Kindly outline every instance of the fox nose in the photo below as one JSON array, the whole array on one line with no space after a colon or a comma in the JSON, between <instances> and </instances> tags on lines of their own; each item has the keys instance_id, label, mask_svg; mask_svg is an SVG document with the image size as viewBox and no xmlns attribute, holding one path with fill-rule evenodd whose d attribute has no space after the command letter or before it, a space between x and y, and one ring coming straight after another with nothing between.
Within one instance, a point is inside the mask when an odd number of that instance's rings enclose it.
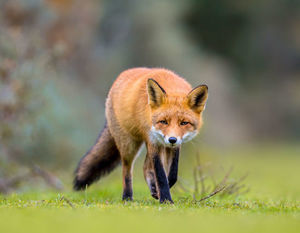
<instances>
[{"instance_id":1,"label":"fox nose","mask_svg":"<svg viewBox=\"0 0 300 233\"><path fill-rule=\"evenodd\" d=\"M171 137L168 139L171 144L172 144L176 143L177 139L176 137Z\"/></svg>"}]
</instances>

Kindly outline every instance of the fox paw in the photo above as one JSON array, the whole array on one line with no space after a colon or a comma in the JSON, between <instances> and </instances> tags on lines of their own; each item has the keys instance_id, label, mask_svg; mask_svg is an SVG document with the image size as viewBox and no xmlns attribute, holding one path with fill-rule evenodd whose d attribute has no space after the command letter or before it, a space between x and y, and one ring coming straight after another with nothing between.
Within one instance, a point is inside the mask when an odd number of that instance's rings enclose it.
<instances>
[{"instance_id":1,"label":"fox paw","mask_svg":"<svg viewBox=\"0 0 300 233\"><path fill-rule=\"evenodd\" d=\"M151 188L150 192L151 190L151 196L156 199L160 199L159 198L156 187L155 183L153 184L152 184Z\"/></svg>"},{"instance_id":2,"label":"fox paw","mask_svg":"<svg viewBox=\"0 0 300 233\"><path fill-rule=\"evenodd\" d=\"M155 193L151 193L151 196L155 199L159 199L158 195L155 191Z\"/></svg>"}]
</instances>

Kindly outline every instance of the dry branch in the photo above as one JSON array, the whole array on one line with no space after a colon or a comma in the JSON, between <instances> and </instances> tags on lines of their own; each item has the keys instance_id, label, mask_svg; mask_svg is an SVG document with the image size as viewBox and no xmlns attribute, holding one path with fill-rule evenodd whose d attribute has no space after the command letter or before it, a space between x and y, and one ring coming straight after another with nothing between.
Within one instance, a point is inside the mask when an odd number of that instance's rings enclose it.
<instances>
[{"instance_id":1,"label":"dry branch","mask_svg":"<svg viewBox=\"0 0 300 233\"><path fill-rule=\"evenodd\" d=\"M60 198L60 201L64 201L71 207L73 208L71 209L75 209L75 208L71 201L67 198L63 196Z\"/></svg>"},{"instance_id":2,"label":"dry branch","mask_svg":"<svg viewBox=\"0 0 300 233\"><path fill-rule=\"evenodd\" d=\"M34 164L32 168L32 173L43 178L46 183L50 186L58 190L62 190L63 189L63 185L61 181L55 176L49 172L44 169L40 169L42 168L35 164Z\"/></svg>"},{"instance_id":3,"label":"dry branch","mask_svg":"<svg viewBox=\"0 0 300 233\"><path fill-rule=\"evenodd\" d=\"M38 165L34 165L29 169L27 169L27 171L9 178L0 178L0 193L7 194L13 191L17 190L19 184L33 180L36 177L40 177L44 180L47 185L58 190L62 190L63 189L63 185L61 181L55 176L49 172L44 169L40 168Z\"/></svg>"},{"instance_id":4,"label":"dry branch","mask_svg":"<svg viewBox=\"0 0 300 233\"><path fill-rule=\"evenodd\" d=\"M199 202L203 201L217 194L222 191L227 187L225 186L222 187L218 189L217 189L208 195L202 198L197 202Z\"/></svg>"},{"instance_id":5,"label":"dry branch","mask_svg":"<svg viewBox=\"0 0 300 233\"><path fill-rule=\"evenodd\" d=\"M243 175L242 177L237 180L233 179L228 180L231 175L233 170L233 166L231 166L219 182L216 182L215 175L210 166L212 164L205 164L205 166L201 164L199 153L196 153L196 165L193 170L193 186L192 190L193 196L194 201L199 202L206 200L218 194L221 194L221 197L227 195L239 195L247 193L249 190L246 185L241 183L247 178L248 174ZM185 192L189 194L188 182L179 177L179 183L178 187ZM201 189L200 199L196 199L199 194L199 185ZM205 168L208 168L209 172L205 172ZM221 170L225 172L225 169L218 169Z\"/></svg>"}]
</instances>

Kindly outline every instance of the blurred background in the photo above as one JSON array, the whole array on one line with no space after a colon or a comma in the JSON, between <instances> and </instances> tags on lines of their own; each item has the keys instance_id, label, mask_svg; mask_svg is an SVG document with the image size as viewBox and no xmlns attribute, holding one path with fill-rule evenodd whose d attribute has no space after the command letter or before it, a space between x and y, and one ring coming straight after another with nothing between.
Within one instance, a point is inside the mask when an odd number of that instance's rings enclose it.
<instances>
[{"instance_id":1,"label":"blurred background","mask_svg":"<svg viewBox=\"0 0 300 233\"><path fill-rule=\"evenodd\" d=\"M164 67L172 70L187 80L194 86L205 82L209 87L209 98L204 115L205 124L198 138L186 147L200 145L221 152L229 148L247 148L258 145L267 145L272 148L279 145L293 144L299 147L300 130L300 0L262 0L258 1L176 0L122 0L0 0L0 177L9 177L35 163L54 172L66 172L70 178L79 159L94 142L104 123L104 109L105 99L111 85L120 72L126 69L139 66L150 67Z\"/></svg>"}]
</instances>

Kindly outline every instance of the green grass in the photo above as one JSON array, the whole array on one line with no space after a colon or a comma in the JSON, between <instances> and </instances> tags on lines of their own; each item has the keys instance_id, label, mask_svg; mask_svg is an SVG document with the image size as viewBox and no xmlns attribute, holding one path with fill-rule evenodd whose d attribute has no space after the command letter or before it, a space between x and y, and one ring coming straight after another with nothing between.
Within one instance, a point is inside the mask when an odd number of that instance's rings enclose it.
<instances>
[{"instance_id":1,"label":"green grass","mask_svg":"<svg viewBox=\"0 0 300 233\"><path fill-rule=\"evenodd\" d=\"M226 166L235 165L234 176L238 177L246 171L250 174L245 182L252 190L243 196L230 196L223 198L216 196L200 203L194 202L190 193L172 192L175 205L166 204L160 205L156 200L152 199L142 178L141 163L143 159L139 159L135 170L134 191L134 202L120 202L121 192L120 169L85 192L77 193L66 191L62 193L48 192L33 192L0 197L0 232L92 232L170 232L175 233L180 232L300 232L300 207L299 203L300 189L300 157L299 149L293 147L267 148L257 147L224 152L221 157L211 152L202 156L203 160L211 160L215 163L219 162ZM180 165L180 175L188 180L192 177L190 168L193 159L186 157Z\"/></svg>"}]
</instances>

